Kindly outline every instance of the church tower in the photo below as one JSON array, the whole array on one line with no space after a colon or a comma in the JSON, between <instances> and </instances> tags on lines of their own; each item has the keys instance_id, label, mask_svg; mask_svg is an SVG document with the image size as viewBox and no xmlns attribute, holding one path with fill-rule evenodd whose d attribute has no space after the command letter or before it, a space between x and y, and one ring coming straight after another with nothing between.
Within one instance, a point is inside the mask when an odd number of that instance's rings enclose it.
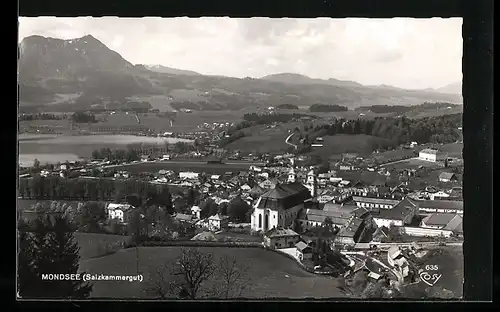
<instances>
[{"instance_id":1,"label":"church tower","mask_svg":"<svg viewBox=\"0 0 500 312\"><path fill-rule=\"evenodd\" d=\"M317 180L316 173L314 169L311 169L308 174L307 177L306 187L309 189L313 198L316 198L317 194Z\"/></svg>"},{"instance_id":2,"label":"church tower","mask_svg":"<svg viewBox=\"0 0 500 312\"><path fill-rule=\"evenodd\" d=\"M297 181L297 178L295 168L295 163L293 157L291 160L292 167L290 171L289 172L288 179L288 183L293 183Z\"/></svg>"}]
</instances>

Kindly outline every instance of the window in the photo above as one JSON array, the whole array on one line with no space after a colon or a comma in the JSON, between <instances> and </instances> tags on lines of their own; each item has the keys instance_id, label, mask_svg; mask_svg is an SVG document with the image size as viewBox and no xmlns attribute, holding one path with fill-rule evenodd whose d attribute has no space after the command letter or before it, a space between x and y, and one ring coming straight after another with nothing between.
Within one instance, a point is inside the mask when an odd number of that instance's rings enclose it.
<instances>
[{"instance_id":1,"label":"window","mask_svg":"<svg viewBox=\"0 0 500 312\"><path fill-rule=\"evenodd\" d=\"M276 215L273 215L273 218L276 219Z\"/></svg>"},{"instance_id":2,"label":"window","mask_svg":"<svg viewBox=\"0 0 500 312\"><path fill-rule=\"evenodd\" d=\"M261 228L262 226L262 216L260 213L259 216L258 227Z\"/></svg>"}]
</instances>

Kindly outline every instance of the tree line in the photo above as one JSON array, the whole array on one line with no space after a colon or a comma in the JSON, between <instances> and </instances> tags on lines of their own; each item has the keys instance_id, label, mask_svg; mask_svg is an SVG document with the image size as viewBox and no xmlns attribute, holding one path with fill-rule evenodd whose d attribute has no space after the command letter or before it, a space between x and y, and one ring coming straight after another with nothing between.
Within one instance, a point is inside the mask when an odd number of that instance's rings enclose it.
<instances>
[{"instance_id":1,"label":"tree line","mask_svg":"<svg viewBox=\"0 0 500 312\"><path fill-rule=\"evenodd\" d=\"M101 148L92 152L92 159L105 159L109 161L124 161L128 162L140 160L140 157L136 150L132 149L116 149L112 150L108 148Z\"/></svg>"},{"instance_id":2,"label":"tree line","mask_svg":"<svg viewBox=\"0 0 500 312\"><path fill-rule=\"evenodd\" d=\"M68 179L55 176L44 177L36 176L32 178L25 178L19 179L18 196L24 199L49 200L71 200L94 201L122 201L127 194L139 194L143 196L156 197L160 199L160 203L170 209L172 205L168 186L164 185L155 185L148 182L134 179L122 180L114 180L102 178L92 179Z\"/></svg>"},{"instance_id":3,"label":"tree line","mask_svg":"<svg viewBox=\"0 0 500 312\"><path fill-rule=\"evenodd\" d=\"M333 104L323 104L317 103L310 106L309 109L310 112L339 112L348 111L348 108L344 106Z\"/></svg>"},{"instance_id":4,"label":"tree line","mask_svg":"<svg viewBox=\"0 0 500 312\"><path fill-rule=\"evenodd\" d=\"M337 119L331 123L326 125L319 125L314 128L315 132L323 131L323 135L350 134L364 134L387 139L397 144L408 143L414 141L420 144L429 143L447 143L454 142L460 138L460 134L458 128L462 123L462 114L454 114L416 119L409 119L405 117L397 118L383 118L379 117L372 120L360 119L353 120Z\"/></svg>"},{"instance_id":5,"label":"tree line","mask_svg":"<svg viewBox=\"0 0 500 312\"><path fill-rule=\"evenodd\" d=\"M33 114L22 114L19 116L19 120L22 121L45 120L62 120L66 118L66 116L64 115L58 115L46 113L37 113Z\"/></svg>"},{"instance_id":6,"label":"tree line","mask_svg":"<svg viewBox=\"0 0 500 312\"><path fill-rule=\"evenodd\" d=\"M71 119L76 123L96 123L97 121L97 120L94 114L90 113L82 112L76 112L71 115Z\"/></svg>"}]
</instances>

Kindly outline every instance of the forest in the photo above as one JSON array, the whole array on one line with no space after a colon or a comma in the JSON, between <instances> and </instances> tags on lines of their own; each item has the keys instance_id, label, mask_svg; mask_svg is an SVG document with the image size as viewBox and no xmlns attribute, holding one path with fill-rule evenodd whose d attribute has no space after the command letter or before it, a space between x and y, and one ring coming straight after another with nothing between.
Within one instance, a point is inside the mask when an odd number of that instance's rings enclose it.
<instances>
[{"instance_id":1,"label":"forest","mask_svg":"<svg viewBox=\"0 0 500 312\"><path fill-rule=\"evenodd\" d=\"M325 135L348 134L364 134L387 139L397 144L402 144L415 141L420 144L427 143L447 143L454 142L460 139L461 131L457 129L462 126L462 114L455 114L451 115L446 115L416 119L410 119L405 117L397 118L387 118L379 117L372 120L360 119L353 120L337 119L331 123L326 125L319 125L313 128L318 136Z\"/></svg>"},{"instance_id":2,"label":"forest","mask_svg":"<svg viewBox=\"0 0 500 312\"><path fill-rule=\"evenodd\" d=\"M90 113L80 112L75 112L71 117L74 122L79 123L96 123L97 121L95 115Z\"/></svg>"},{"instance_id":3,"label":"forest","mask_svg":"<svg viewBox=\"0 0 500 312\"><path fill-rule=\"evenodd\" d=\"M321 104L317 103L310 106L309 109L310 112L339 112L348 111L348 108L344 106L333 104Z\"/></svg>"}]
</instances>

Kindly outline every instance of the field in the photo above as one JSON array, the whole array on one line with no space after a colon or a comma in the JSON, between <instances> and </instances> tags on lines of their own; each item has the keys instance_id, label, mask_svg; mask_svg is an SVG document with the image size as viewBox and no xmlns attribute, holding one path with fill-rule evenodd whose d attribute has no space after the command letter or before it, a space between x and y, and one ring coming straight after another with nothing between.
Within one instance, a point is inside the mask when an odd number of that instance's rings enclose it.
<instances>
[{"instance_id":1,"label":"field","mask_svg":"<svg viewBox=\"0 0 500 312\"><path fill-rule=\"evenodd\" d=\"M200 251L212 253L216 260L222 255L235 256L239 264L249 264L249 275L251 279L242 295L246 298L267 298L271 297L290 298L300 298L311 297L322 298L343 297L342 293L337 288L338 284L337 280L331 277L319 276L303 271L296 262L277 253L256 248L202 247ZM95 282L92 297L109 298L148 298L152 297L144 290L151 281L150 273L160 266L180 256L181 247L140 247L139 252L139 271L144 277L144 282L121 282L115 281ZM79 270L92 273L116 274L120 275L124 274L131 275L137 274L136 265L136 252L135 248L118 251L114 254L99 258L81 261Z\"/></svg>"},{"instance_id":2,"label":"field","mask_svg":"<svg viewBox=\"0 0 500 312\"><path fill-rule=\"evenodd\" d=\"M127 144L144 142L147 143L156 143L160 144L164 142L174 143L180 141L190 141L186 140L173 138L165 138L147 137L127 135L99 135L77 136L62 136L52 137L42 136L37 141L33 135L28 135L29 140L21 140L19 143L19 152L20 162L24 164L26 163L31 164L35 158L39 159L42 164L47 163L54 163L75 160L82 158L90 157L94 150L102 148L125 148Z\"/></svg>"},{"instance_id":3,"label":"field","mask_svg":"<svg viewBox=\"0 0 500 312\"><path fill-rule=\"evenodd\" d=\"M160 170L189 171L199 172L202 171L207 173L222 174L226 172L233 172L233 173L248 169L252 163L248 163L244 162L240 163L218 164L208 164L202 161L198 162L192 161L193 162L175 161L165 161L163 162L156 162L140 163L117 167L118 168L134 173L135 172L157 172Z\"/></svg>"},{"instance_id":4,"label":"field","mask_svg":"<svg viewBox=\"0 0 500 312\"><path fill-rule=\"evenodd\" d=\"M463 157L462 153L463 149L463 144L461 143L448 143L450 144L445 144L438 147L439 149L440 150L448 154L449 157L454 157L462 159Z\"/></svg>"},{"instance_id":5,"label":"field","mask_svg":"<svg viewBox=\"0 0 500 312\"><path fill-rule=\"evenodd\" d=\"M422 263L417 266L425 271L427 265L437 265L439 270L433 271L426 271L431 274L435 273L443 275L432 288L443 288L452 291L454 295L453 298L461 298L463 295L463 283L464 275L463 252L462 247L452 246L448 246L446 247L441 247L429 250L429 253L422 259ZM422 282L411 286L413 292L418 293L430 288L430 286Z\"/></svg>"},{"instance_id":6,"label":"field","mask_svg":"<svg viewBox=\"0 0 500 312\"><path fill-rule=\"evenodd\" d=\"M88 233L82 233L76 232L74 236L80 248L80 253L81 261L103 256L107 254L115 252L121 249L120 243L128 241L131 238L127 236L115 235L102 234Z\"/></svg>"},{"instance_id":7,"label":"field","mask_svg":"<svg viewBox=\"0 0 500 312\"><path fill-rule=\"evenodd\" d=\"M411 159L407 159L395 162L382 165L384 167L388 169L394 169L398 170L407 169L416 169L421 166L425 168L439 168L440 166L438 163L422 160L418 158L409 158Z\"/></svg>"},{"instance_id":8,"label":"field","mask_svg":"<svg viewBox=\"0 0 500 312\"><path fill-rule=\"evenodd\" d=\"M284 142L286 138L295 127L300 127L304 124L296 121L284 124L280 124L274 128L267 128L267 126L261 125L248 128L244 130L246 136L227 145L228 150L239 150L245 152L256 153L258 152L263 153L282 152L292 147Z\"/></svg>"},{"instance_id":9,"label":"field","mask_svg":"<svg viewBox=\"0 0 500 312\"><path fill-rule=\"evenodd\" d=\"M361 135L346 135L324 136L323 139L323 147L313 147L312 155L318 155L322 157L322 159L328 159L332 155L336 154L349 153L358 153L364 155L371 154L372 150L372 145L376 142L385 142L385 139L379 138L372 136L360 134Z\"/></svg>"}]
</instances>

